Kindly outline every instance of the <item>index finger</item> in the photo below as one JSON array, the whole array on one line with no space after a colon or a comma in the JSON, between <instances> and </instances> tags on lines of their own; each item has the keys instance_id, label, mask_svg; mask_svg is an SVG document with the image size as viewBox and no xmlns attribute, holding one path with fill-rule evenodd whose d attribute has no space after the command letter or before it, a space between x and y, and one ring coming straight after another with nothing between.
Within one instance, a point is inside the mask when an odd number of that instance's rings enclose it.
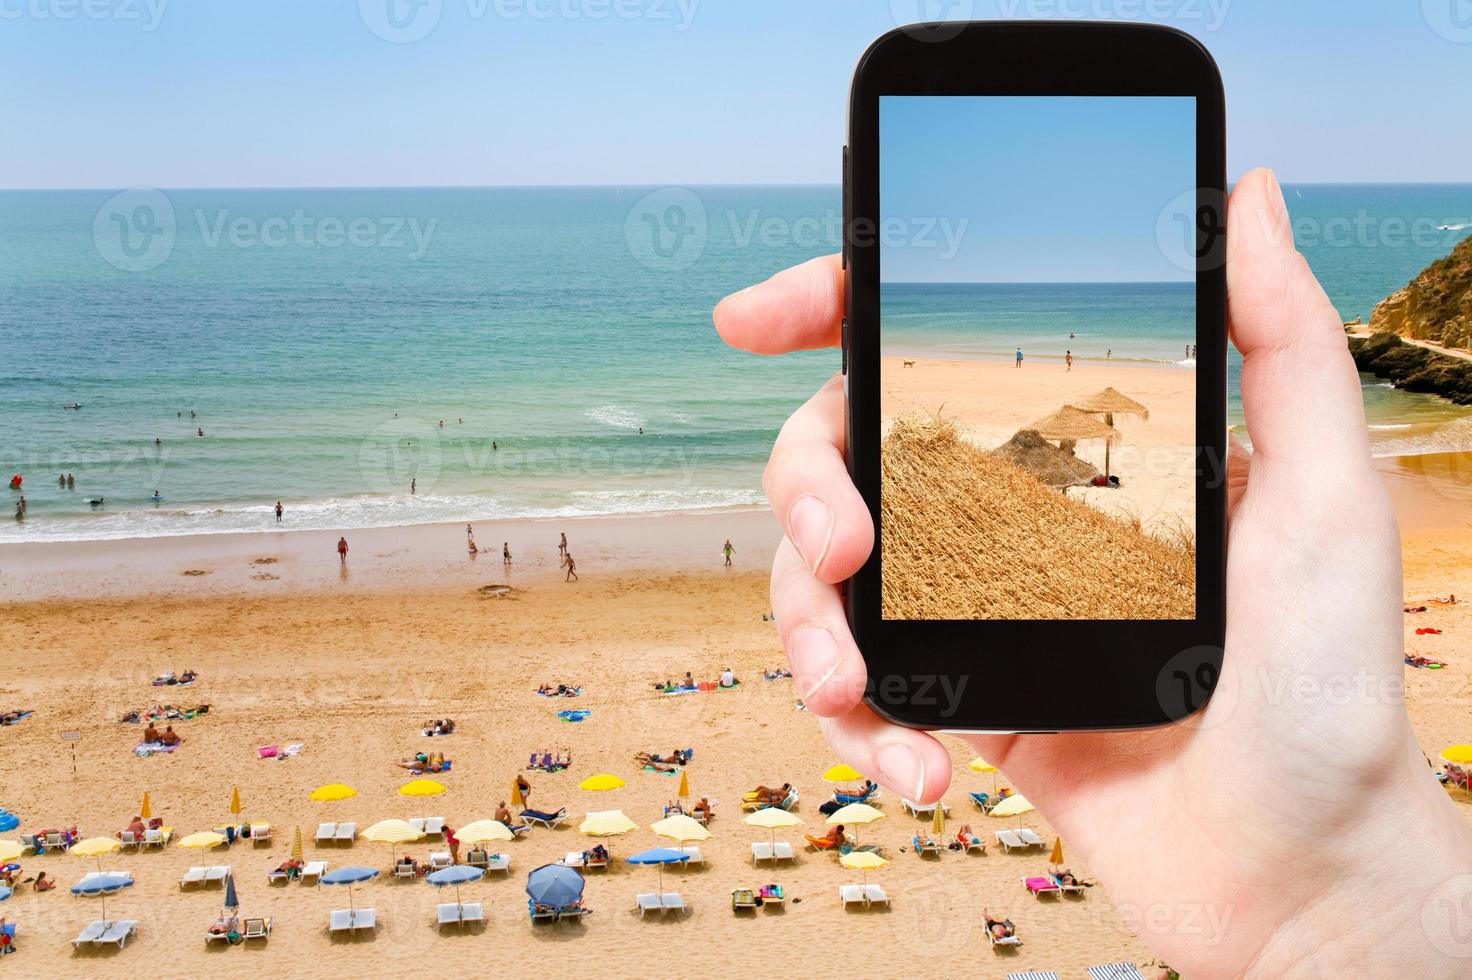
<instances>
[{"instance_id":1,"label":"index finger","mask_svg":"<svg viewBox=\"0 0 1472 980\"><path fill-rule=\"evenodd\" d=\"M844 313L844 293L845 275L839 255L818 258L780 272L762 283L727 297L718 304L714 312L715 327L727 344L759 354L776 354L836 346L840 339L840 326Z\"/></svg>"}]
</instances>

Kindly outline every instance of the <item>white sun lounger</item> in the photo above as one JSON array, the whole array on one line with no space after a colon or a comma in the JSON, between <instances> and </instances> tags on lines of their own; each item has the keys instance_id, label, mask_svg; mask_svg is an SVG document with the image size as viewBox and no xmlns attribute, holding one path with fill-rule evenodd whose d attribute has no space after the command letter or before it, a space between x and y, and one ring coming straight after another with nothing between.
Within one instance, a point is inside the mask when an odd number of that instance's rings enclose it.
<instances>
[{"instance_id":1,"label":"white sun lounger","mask_svg":"<svg viewBox=\"0 0 1472 980\"><path fill-rule=\"evenodd\" d=\"M220 932L207 931L205 937L207 945L213 941L222 940L228 943L230 931ZM239 924L237 920L233 925L238 928Z\"/></svg>"},{"instance_id":2,"label":"white sun lounger","mask_svg":"<svg viewBox=\"0 0 1472 980\"><path fill-rule=\"evenodd\" d=\"M1047 845L1044 840L1032 830L1028 828L1021 828L1016 832L1026 846L1033 847L1043 848Z\"/></svg>"},{"instance_id":3,"label":"white sun lounger","mask_svg":"<svg viewBox=\"0 0 1472 980\"><path fill-rule=\"evenodd\" d=\"M304 866L301 874L300 879L304 885L310 878L314 884L318 883L321 877L327 870L329 865L327 861L311 861Z\"/></svg>"},{"instance_id":4,"label":"white sun lounger","mask_svg":"<svg viewBox=\"0 0 1472 980\"><path fill-rule=\"evenodd\" d=\"M142 842L133 831L124 831L119 835L120 847L125 849L130 848L138 848L142 846Z\"/></svg>"},{"instance_id":5,"label":"white sun lounger","mask_svg":"<svg viewBox=\"0 0 1472 980\"><path fill-rule=\"evenodd\" d=\"M995 831L995 837L999 843L1003 846L1005 852L1009 852L1014 849L1023 849L1029 847L1021 838L1016 831L1012 830Z\"/></svg>"},{"instance_id":6,"label":"white sun lounger","mask_svg":"<svg viewBox=\"0 0 1472 980\"><path fill-rule=\"evenodd\" d=\"M412 879L417 877L417 870L414 865L405 863L395 863L393 875L397 879Z\"/></svg>"},{"instance_id":7,"label":"white sun lounger","mask_svg":"<svg viewBox=\"0 0 1472 980\"><path fill-rule=\"evenodd\" d=\"M704 864L704 860L703 855L699 847L687 845L682 848L682 853L687 854L687 860L683 862L686 866L696 864Z\"/></svg>"},{"instance_id":8,"label":"white sun lounger","mask_svg":"<svg viewBox=\"0 0 1472 980\"><path fill-rule=\"evenodd\" d=\"M320 823L316 833L315 840L317 844L331 843L336 838L337 827L337 823Z\"/></svg>"},{"instance_id":9,"label":"white sun lounger","mask_svg":"<svg viewBox=\"0 0 1472 980\"><path fill-rule=\"evenodd\" d=\"M787 841L769 842L758 841L752 843L753 862L770 861L790 861L795 859L795 853L791 844Z\"/></svg>"},{"instance_id":10,"label":"white sun lounger","mask_svg":"<svg viewBox=\"0 0 1472 980\"><path fill-rule=\"evenodd\" d=\"M192 885L203 885L206 879L206 875L209 869L202 866L190 867L180 879L180 888L184 889Z\"/></svg>"},{"instance_id":11,"label":"white sun lounger","mask_svg":"<svg viewBox=\"0 0 1472 980\"><path fill-rule=\"evenodd\" d=\"M1115 963L1098 966L1089 967L1088 971L1093 980L1146 980L1134 963Z\"/></svg>"},{"instance_id":12,"label":"white sun lounger","mask_svg":"<svg viewBox=\"0 0 1472 980\"><path fill-rule=\"evenodd\" d=\"M465 924L485 921L483 905L479 903L445 903L439 905L437 911L437 919L438 925L443 925Z\"/></svg>"},{"instance_id":13,"label":"white sun lounger","mask_svg":"<svg viewBox=\"0 0 1472 980\"><path fill-rule=\"evenodd\" d=\"M677 893L644 893L636 896L636 902L642 918L645 913L652 911L666 912L673 911L683 911L687 908L681 895Z\"/></svg>"},{"instance_id":14,"label":"white sun lounger","mask_svg":"<svg viewBox=\"0 0 1472 980\"><path fill-rule=\"evenodd\" d=\"M846 907L852 904L864 905L865 901L865 895L863 886L859 884L840 885L839 892L842 904Z\"/></svg>"},{"instance_id":15,"label":"white sun lounger","mask_svg":"<svg viewBox=\"0 0 1472 980\"><path fill-rule=\"evenodd\" d=\"M222 885L231 875L231 866L212 866L207 868L204 878L204 884L217 883Z\"/></svg>"},{"instance_id":16,"label":"white sun lounger","mask_svg":"<svg viewBox=\"0 0 1472 980\"><path fill-rule=\"evenodd\" d=\"M251 829L250 840L254 843L269 843L272 839L272 830L269 824L252 824Z\"/></svg>"},{"instance_id":17,"label":"white sun lounger","mask_svg":"<svg viewBox=\"0 0 1472 980\"><path fill-rule=\"evenodd\" d=\"M888 906L890 903L890 898L880 884L874 883L870 883L863 886L864 897L867 904L882 904Z\"/></svg>"},{"instance_id":18,"label":"white sun lounger","mask_svg":"<svg viewBox=\"0 0 1472 980\"><path fill-rule=\"evenodd\" d=\"M78 948L85 944L90 944L101 938L109 927L110 923L99 920L89 923L72 941L74 947Z\"/></svg>"},{"instance_id":19,"label":"white sun lounger","mask_svg":"<svg viewBox=\"0 0 1472 980\"><path fill-rule=\"evenodd\" d=\"M453 864L453 859L451 853L447 851L440 852L431 852L430 857L430 865L434 870L438 870L451 867Z\"/></svg>"},{"instance_id":20,"label":"white sun lounger","mask_svg":"<svg viewBox=\"0 0 1472 980\"><path fill-rule=\"evenodd\" d=\"M914 816L932 816L938 807L943 807L945 812L948 816L950 812L949 806L943 803L920 804L907 798L902 798L902 806Z\"/></svg>"},{"instance_id":21,"label":"white sun lounger","mask_svg":"<svg viewBox=\"0 0 1472 980\"><path fill-rule=\"evenodd\" d=\"M173 828L163 827L165 828L149 829L145 831L144 845L148 847L166 847L173 837Z\"/></svg>"},{"instance_id":22,"label":"white sun lounger","mask_svg":"<svg viewBox=\"0 0 1472 980\"><path fill-rule=\"evenodd\" d=\"M428 836L435 837L444 835L445 818L441 817L430 817L424 819L423 828L423 832Z\"/></svg>"},{"instance_id":23,"label":"white sun lounger","mask_svg":"<svg viewBox=\"0 0 1472 980\"><path fill-rule=\"evenodd\" d=\"M120 949L124 948L128 939L137 933L138 922L134 920L119 920L108 924L102 935L92 941L94 946L114 944Z\"/></svg>"},{"instance_id":24,"label":"white sun lounger","mask_svg":"<svg viewBox=\"0 0 1472 980\"><path fill-rule=\"evenodd\" d=\"M268 916L259 918L248 918L244 920L244 927L242 935L245 940L268 940L271 932L271 920Z\"/></svg>"},{"instance_id":25,"label":"white sun lounger","mask_svg":"<svg viewBox=\"0 0 1472 980\"><path fill-rule=\"evenodd\" d=\"M1022 944L1021 938L1014 934L1014 935L1003 938L997 938L989 928L983 928L986 934L990 945L994 947L1013 946L1018 946ZM1056 974L1053 974L1054 978L1056 979Z\"/></svg>"},{"instance_id":26,"label":"white sun lounger","mask_svg":"<svg viewBox=\"0 0 1472 980\"><path fill-rule=\"evenodd\" d=\"M487 873L498 871L504 873L508 878L511 865L511 856L504 854L499 854L489 857L486 867Z\"/></svg>"},{"instance_id":27,"label":"white sun lounger","mask_svg":"<svg viewBox=\"0 0 1472 980\"><path fill-rule=\"evenodd\" d=\"M359 909L335 910L331 912L330 921L330 932L351 932L361 930L376 930L376 910L371 908L357 908Z\"/></svg>"},{"instance_id":28,"label":"white sun lounger","mask_svg":"<svg viewBox=\"0 0 1472 980\"><path fill-rule=\"evenodd\" d=\"M521 817L529 824L533 824L550 829L554 829L568 820L565 810L553 816L534 814L530 811L523 811Z\"/></svg>"},{"instance_id":29,"label":"white sun lounger","mask_svg":"<svg viewBox=\"0 0 1472 980\"><path fill-rule=\"evenodd\" d=\"M356 823L351 822L347 823L339 823L336 829L336 833L334 838L335 842L345 842L351 845L356 837Z\"/></svg>"}]
</instances>

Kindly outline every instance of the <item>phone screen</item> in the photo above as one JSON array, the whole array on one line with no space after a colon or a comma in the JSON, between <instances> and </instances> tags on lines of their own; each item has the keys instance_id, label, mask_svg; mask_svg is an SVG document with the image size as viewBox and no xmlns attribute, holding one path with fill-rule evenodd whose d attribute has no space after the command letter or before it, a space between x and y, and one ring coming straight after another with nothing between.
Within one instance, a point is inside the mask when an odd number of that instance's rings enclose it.
<instances>
[{"instance_id":1,"label":"phone screen","mask_svg":"<svg viewBox=\"0 0 1472 980\"><path fill-rule=\"evenodd\" d=\"M880 222L875 230L880 260L881 447L880 540L882 617L886 620L1193 620L1197 613L1197 264L1179 201L1197 193L1197 104L1191 97L1042 97L886 96L880 99Z\"/></svg>"}]
</instances>

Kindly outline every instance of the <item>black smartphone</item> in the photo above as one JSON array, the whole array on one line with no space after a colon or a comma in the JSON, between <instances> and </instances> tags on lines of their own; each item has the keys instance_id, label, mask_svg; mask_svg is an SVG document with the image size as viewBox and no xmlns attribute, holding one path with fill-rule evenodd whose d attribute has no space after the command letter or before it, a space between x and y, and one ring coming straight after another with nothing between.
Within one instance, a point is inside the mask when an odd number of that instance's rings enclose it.
<instances>
[{"instance_id":1,"label":"black smartphone","mask_svg":"<svg viewBox=\"0 0 1472 980\"><path fill-rule=\"evenodd\" d=\"M1183 32L1154 26L1092 23L980 22L902 28L878 40L862 58L853 83L845 164L847 315L843 333L850 472L871 508L877 531L875 552L847 587L848 616L869 671L868 704L893 722L924 729L1021 733L1140 728L1178 721L1201 709L1218 684L1225 636L1226 384L1225 106L1219 71L1203 46Z\"/></svg>"}]
</instances>

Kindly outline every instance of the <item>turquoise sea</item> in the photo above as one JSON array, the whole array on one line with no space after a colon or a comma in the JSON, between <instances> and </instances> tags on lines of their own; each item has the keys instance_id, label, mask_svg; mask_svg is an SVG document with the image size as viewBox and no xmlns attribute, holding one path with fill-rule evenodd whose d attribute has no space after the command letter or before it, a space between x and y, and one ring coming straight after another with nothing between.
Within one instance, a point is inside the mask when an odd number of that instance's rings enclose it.
<instances>
[{"instance_id":1,"label":"turquoise sea","mask_svg":"<svg viewBox=\"0 0 1472 980\"><path fill-rule=\"evenodd\" d=\"M834 186L530 189L0 192L0 419L0 471L24 475L28 519L0 521L0 542L254 531L275 527L270 508L281 499L290 529L327 529L447 521L740 507L759 504L762 465L782 420L839 364L836 351L766 359L727 350L710 327L710 308L727 292L837 246L839 194ZM1472 226L1471 186L1290 186L1294 218L1329 232L1303 248L1346 319L1361 315L1470 232L1465 229L1397 239L1394 221ZM964 344L975 357L1011 352L1020 318L1051 309L1058 325L1034 324L1123 357L1170 362L1184 358L1179 312L1169 288L1148 303L1124 289L1062 289L1045 296L1032 287L983 306L993 327L980 332L919 301L908 329L923 350ZM1463 410L1365 382L1378 452L1472 450L1472 422ZM59 473L75 475L75 490L57 487Z\"/></svg>"}]
</instances>

